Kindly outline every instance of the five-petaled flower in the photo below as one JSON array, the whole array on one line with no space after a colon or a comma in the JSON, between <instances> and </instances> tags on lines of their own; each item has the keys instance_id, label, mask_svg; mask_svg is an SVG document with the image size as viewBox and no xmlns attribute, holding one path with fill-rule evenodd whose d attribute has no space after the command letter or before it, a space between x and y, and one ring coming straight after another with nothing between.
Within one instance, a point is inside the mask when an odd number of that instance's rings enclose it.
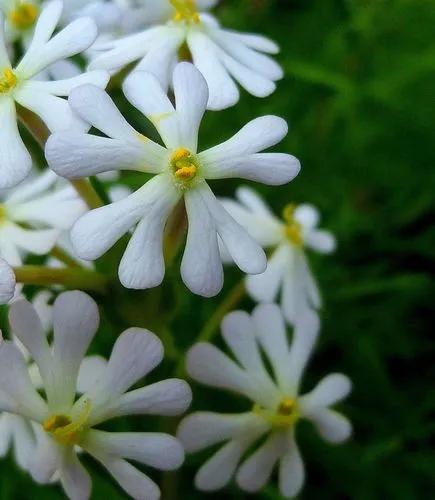
<instances>
[{"instance_id":1,"label":"five-petaled flower","mask_svg":"<svg viewBox=\"0 0 435 500\"><path fill-rule=\"evenodd\" d=\"M71 233L72 242L79 257L92 261L104 253L123 235L138 223L120 264L119 277L125 287L143 289L160 285L164 276L164 262L162 248L163 231L168 217L180 199L184 198L189 225L186 246L181 267L182 277L186 285L195 293L205 296L214 296L222 289L223 273L218 244L218 234L237 265L245 272L254 274L264 272L267 262L263 250L229 214L215 197L206 180L238 177L274 185L286 184L296 176L300 168L299 162L289 154L260 152L276 144L287 134L287 124L283 119L273 116L265 116L251 121L233 137L222 144L202 152L198 152L198 132L208 98L207 84L197 69L189 63L181 63L175 68L173 84L176 104L175 108L155 77L147 72L135 72L124 83L124 92L129 101L155 125L164 143L163 147L141 135L126 122L105 92L89 84L73 91L69 100L72 108L84 120L108 136L104 137L69 131L53 134L47 142L46 157L51 168L64 177L78 178L106 171L124 169L157 174L140 189L125 199L90 212L78 220Z\"/></svg>"},{"instance_id":2,"label":"five-petaled flower","mask_svg":"<svg viewBox=\"0 0 435 500\"><path fill-rule=\"evenodd\" d=\"M164 470L171 470L180 466L184 457L183 448L177 439L166 434L143 432L108 432L94 428L107 420L126 415L177 415L185 411L191 400L191 393L188 385L182 380L170 379L127 392L134 384L157 366L163 358L162 342L153 334L140 328L130 328L120 335L114 346L109 361L92 387L76 400L78 374L85 354L98 328L99 316L96 303L83 292L74 291L61 294L53 306L53 345L49 345L37 314L32 306L24 300L15 302L11 305L10 320L12 330L30 353L39 369L45 396L39 395L30 379L27 365L19 349L11 341L0 342L0 410L23 416L36 424L38 441L36 450L30 464L30 471L35 480L47 483L56 473L70 499L85 499L90 497L91 479L77 457L77 447L89 453L107 469L125 491L134 498L158 499L160 494L158 487L151 479L127 461L132 460Z\"/></svg>"},{"instance_id":3,"label":"five-petaled flower","mask_svg":"<svg viewBox=\"0 0 435 500\"><path fill-rule=\"evenodd\" d=\"M83 121L73 115L64 96L68 96L72 89L81 84L90 83L103 87L108 83L109 75L104 71L91 71L69 79L54 81L40 81L32 78L54 63L79 53L89 47L94 41L97 35L95 22L88 18L78 19L52 37L62 12L62 1L52 0L42 11L37 21L32 40L25 54L16 67L12 67L7 51L4 34L4 16L0 12L0 120L2 127L0 138L0 188L12 187L20 182L29 173L32 163L30 155L18 132L16 104L31 111L40 117L50 131L60 130L75 127L85 130L86 126Z\"/></svg>"},{"instance_id":4,"label":"five-petaled flower","mask_svg":"<svg viewBox=\"0 0 435 500\"><path fill-rule=\"evenodd\" d=\"M300 491L304 480L304 467L295 439L295 431L299 420L306 419L312 421L323 438L332 443L338 443L349 437L352 429L348 420L330 407L347 396L351 387L349 379L341 374L327 375L310 393L300 394L301 378L318 335L319 325L317 315L309 311L296 325L291 347L288 342L283 318L278 307L273 304L261 304L255 309L252 317L241 311L232 312L223 321L222 330L224 340L238 362L232 360L218 349L209 343L200 343L193 346L187 356L187 369L192 378L207 385L240 393L251 401L251 409L241 414L223 414L208 412L193 413L184 419L179 428L178 435L188 452L194 452L221 443L225 443L199 471L196 476L196 485L200 490L212 491L224 487L230 480L237 468L236 479L239 486L249 492L256 492L266 484L277 462L279 462L279 483L282 496L293 497ZM262 350L272 369L272 376L261 357ZM255 452L249 453L251 449L261 438L265 439ZM238 468L245 454L249 455Z\"/></svg>"},{"instance_id":5,"label":"five-petaled flower","mask_svg":"<svg viewBox=\"0 0 435 500\"><path fill-rule=\"evenodd\" d=\"M263 36L241 33L221 28L216 19L209 14L199 12L199 7L194 0L169 0L173 7L174 17L168 22L116 40L112 40L98 45L99 54L91 63L89 68L96 69L118 70L135 61L140 61L134 70L144 70L154 74L159 80L166 91L169 87L173 66L180 60L192 60L195 66L200 70L207 82L209 89L208 109L216 110L226 108L236 104L239 99L239 90L236 81L251 94L260 97L266 97L276 89L276 81L282 78L283 72L281 68L268 54L276 54L279 50L276 44Z\"/></svg>"},{"instance_id":6,"label":"five-petaled flower","mask_svg":"<svg viewBox=\"0 0 435 500\"><path fill-rule=\"evenodd\" d=\"M304 314L306 309L318 309L321 305L321 297L314 277L310 269L305 253L305 249L313 250L325 254L332 252L335 248L336 244L335 238L329 231L318 229L319 213L314 206L307 204L296 205L290 204L284 208L282 220L275 216L259 195L249 188L243 187L237 190L237 201L229 199L221 200L226 209L248 232L263 248L272 250L265 273L259 275L246 277L246 283L247 291L255 301L268 303L276 301L281 290L281 305L284 316L289 323L294 324L300 315ZM223 253L225 259L225 249Z\"/></svg>"}]
</instances>

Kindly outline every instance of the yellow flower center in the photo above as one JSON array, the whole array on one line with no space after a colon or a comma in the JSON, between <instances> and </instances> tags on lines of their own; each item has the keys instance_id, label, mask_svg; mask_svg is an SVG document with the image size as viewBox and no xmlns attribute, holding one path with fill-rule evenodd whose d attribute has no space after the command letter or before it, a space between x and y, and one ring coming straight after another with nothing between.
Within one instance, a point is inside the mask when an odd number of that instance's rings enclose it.
<instances>
[{"instance_id":1,"label":"yellow flower center","mask_svg":"<svg viewBox=\"0 0 435 500\"><path fill-rule=\"evenodd\" d=\"M70 416L64 415L54 415L48 418L43 424L43 429L53 437L59 444L66 445L74 445L79 442L81 434L88 419L91 409L91 403L89 400L85 400L83 404L83 408L74 421Z\"/></svg>"},{"instance_id":2,"label":"yellow flower center","mask_svg":"<svg viewBox=\"0 0 435 500\"><path fill-rule=\"evenodd\" d=\"M0 224L1 224L6 221L7 217L7 210L5 206L1 204L0 205Z\"/></svg>"},{"instance_id":3,"label":"yellow flower center","mask_svg":"<svg viewBox=\"0 0 435 500\"><path fill-rule=\"evenodd\" d=\"M200 20L199 14L195 0L169 0L175 9L175 13L174 20L178 22L180 21L191 22L198 24Z\"/></svg>"},{"instance_id":4,"label":"yellow flower center","mask_svg":"<svg viewBox=\"0 0 435 500\"><path fill-rule=\"evenodd\" d=\"M36 20L39 12L37 6L30 3L22 3L9 13L9 21L16 29L21 30L26 30L32 27Z\"/></svg>"},{"instance_id":5,"label":"yellow flower center","mask_svg":"<svg viewBox=\"0 0 435 500\"><path fill-rule=\"evenodd\" d=\"M283 216L285 223L285 234L292 244L298 247L303 246L303 233L301 224L295 220L294 215L296 209L296 205L292 204L288 204L283 211Z\"/></svg>"},{"instance_id":6,"label":"yellow flower center","mask_svg":"<svg viewBox=\"0 0 435 500\"><path fill-rule=\"evenodd\" d=\"M194 155L188 150L184 148L180 148L175 150L170 159L170 166L174 176L175 176L176 180L181 182L185 186L196 177L199 169L198 163Z\"/></svg>"},{"instance_id":7,"label":"yellow flower center","mask_svg":"<svg viewBox=\"0 0 435 500\"><path fill-rule=\"evenodd\" d=\"M7 68L3 70L3 73L1 77L0 75L0 94L2 93L6 93L13 89L16 86L17 82L17 78L12 69L8 68Z\"/></svg>"},{"instance_id":8,"label":"yellow flower center","mask_svg":"<svg viewBox=\"0 0 435 500\"><path fill-rule=\"evenodd\" d=\"M300 416L297 399L286 397L282 399L275 411L263 408L259 405L254 405L253 412L263 418L273 427L283 429L291 427L299 420Z\"/></svg>"}]
</instances>

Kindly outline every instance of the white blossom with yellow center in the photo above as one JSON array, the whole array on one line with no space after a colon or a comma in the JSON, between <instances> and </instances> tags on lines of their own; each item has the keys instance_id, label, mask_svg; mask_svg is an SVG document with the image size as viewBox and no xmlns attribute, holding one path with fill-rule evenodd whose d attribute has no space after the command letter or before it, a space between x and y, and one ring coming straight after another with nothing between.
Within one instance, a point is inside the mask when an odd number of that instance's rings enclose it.
<instances>
[{"instance_id":1,"label":"white blossom with yellow center","mask_svg":"<svg viewBox=\"0 0 435 500\"><path fill-rule=\"evenodd\" d=\"M241 33L221 28L216 19L200 10L203 4L193 0L170 0L171 19L164 24L151 27L129 36L98 44L98 54L88 67L95 69L106 69L110 71L117 71L135 61L140 61L135 69L149 71L157 77L165 90L169 87L173 67L180 60L190 60L200 70L207 82L209 89L208 109L218 110L229 107L237 103L239 99L239 90L236 82L254 96L265 97L271 94L276 88L276 82L283 77L283 69L269 56L279 51L277 45L268 39L258 35ZM165 5L169 0L162 0Z\"/></svg>"},{"instance_id":2,"label":"white blossom with yellow center","mask_svg":"<svg viewBox=\"0 0 435 500\"><path fill-rule=\"evenodd\" d=\"M143 187L123 200L89 212L76 223L70 235L78 257L88 260L94 260L106 252L122 236L136 226L120 264L119 273L121 281L126 287L141 289L157 286L162 282L165 270L162 248L163 233L167 219L179 201L184 199L189 228L181 269L183 281L193 292L205 296L214 296L221 290L223 282L223 269L218 247L218 235L222 239L238 266L246 273L262 273L267 263L263 250L225 210L215 197L207 181L239 177L274 185L286 184L299 173L299 161L287 154L260 152L279 142L287 133L286 121L274 116L264 116L249 123L232 138L222 144L202 152L198 152L198 132L208 99L207 84L197 69L189 63L180 63L175 69L173 82L176 106L171 103L164 90L153 75L143 72L134 72L124 83L124 92L128 100L154 124L164 143L164 147L139 134L126 122L105 92L91 85L76 89L70 96L70 105L79 116L108 137L69 132L53 134L47 142L46 155L50 167L61 176L77 178L112 170L133 170L155 174Z\"/></svg>"},{"instance_id":3,"label":"white blossom with yellow center","mask_svg":"<svg viewBox=\"0 0 435 500\"><path fill-rule=\"evenodd\" d=\"M302 418L311 421L324 439L332 443L340 443L351 435L351 426L347 419L330 407L345 398L351 390L350 380L342 374L329 374L309 393L301 394L300 388L302 375L318 336L319 322L316 314L308 311L295 327L292 341L289 345L283 318L277 305L258 305L251 316L241 311L230 313L222 323L223 339L233 354L235 361L210 343L199 343L192 347L187 356L187 368L190 376L201 383L240 394L250 400L251 410L244 413L234 414L222 414L210 412L198 412L188 416L180 424L178 435L187 452L191 453L223 443L222 447L201 467L196 476L195 483L200 490L214 491L225 487L234 475L239 486L250 493L257 492L266 485L276 464L279 463L279 486L281 494L288 499L297 495L304 483L304 466L295 438L297 424ZM266 366L261 353L266 357L271 370Z\"/></svg>"},{"instance_id":4,"label":"white blossom with yellow center","mask_svg":"<svg viewBox=\"0 0 435 500\"><path fill-rule=\"evenodd\" d=\"M246 282L247 291L255 301L268 303L277 301L281 294L281 305L284 316L289 323L294 324L299 316L307 309L319 309L321 305L321 298L316 281L310 269L305 252L306 248L326 255L334 251L336 244L334 236L329 232L318 228L319 214L316 208L308 204L295 205L291 204L284 207L281 218L275 216L259 195L250 188L242 187L237 192L237 200L227 199L221 200L226 209L248 232L262 247L270 252L267 269L264 274L247 277ZM225 248L221 247L224 260L230 261Z\"/></svg>"},{"instance_id":5,"label":"white blossom with yellow center","mask_svg":"<svg viewBox=\"0 0 435 500\"><path fill-rule=\"evenodd\" d=\"M53 345L49 345L37 314L32 306L24 300L13 302L10 314L11 328L29 352L37 365L41 376L44 398L37 392L29 376L27 365L19 349L12 342L4 341L0 342L0 410L22 416L35 424L37 444L29 466L31 474L36 481L44 483L57 475L69 499L89 499L91 491L91 478L78 459L77 447L90 454L104 466L119 484L131 497L157 500L160 496L159 488L149 477L128 462L135 461L163 470L171 470L180 466L184 458L183 448L176 438L162 433L136 432L105 432L96 428L105 421L125 415L177 415L185 411L191 400L190 388L184 381L176 379L166 380L130 391L129 389L158 365L163 359L163 343L153 334L140 328L131 328L120 335L115 344L108 362L89 389L77 399L77 381L81 364L98 327L99 317L97 304L82 291L61 293L53 305Z\"/></svg>"},{"instance_id":6,"label":"white blossom with yellow center","mask_svg":"<svg viewBox=\"0 0 435 500\"><path fill-rule=\"evenodd\" d=\"M6 47L4 33L4 17L0 12L0 121L2 125L2 132L0 136L0 188L12 187L20 182L29 173L31 166L30 155L20 136L17 125L16 104L33 112L40 117L49 129L53 131L75 127L85 129L86 125L71 112L67 101L62 97L68 96L71 90L78 85L90 82L105 88L109 77L106 71L88 72L76 77L57 81L35 81L33 77L54 63L63 59L79 53L89 47L97 37L97 30L94 22L88 18L77 19L53 37L53 34L62 12L62 1L55 0L48 3L41 13L36 24L32 40L25 54L17 66L13 68L9 59Z\"/></svg>"},{"instance_id":7,"label":"white blossom with yellow center","mask_svg":"<svg viewBox=\"0 0 435 500\"><path fill-rule=\"evenodd\" d=\"M37 20L40 10L41 1L37 0L0 0L0 12L4 13L5 23L5 29L7 41L12 42L21 39L29 41Z\"/></svg>"}]
</instances>

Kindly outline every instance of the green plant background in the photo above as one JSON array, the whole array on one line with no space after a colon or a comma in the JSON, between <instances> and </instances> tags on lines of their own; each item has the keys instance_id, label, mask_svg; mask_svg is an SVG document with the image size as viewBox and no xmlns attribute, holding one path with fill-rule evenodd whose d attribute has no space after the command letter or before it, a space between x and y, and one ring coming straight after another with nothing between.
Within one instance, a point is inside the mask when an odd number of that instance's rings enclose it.
<instances>
[{"instance_id":1,"label":"green plant background","mask_svg":"<svg viewBox=\"0 0 435 500\"><path fill-rule=\"evenodd\" d=\"M434 497L435 458L428 445L435 429L434 364L433 328L429 329L435 293L433 281L435 237L435 153L433 135L435 116L435 3L431 0L223 0L217 13L224 26L267 34L281 44L279 59L287 75L271 98L260 100L243 93L239 105L227 111L207 114L201 133L201 144L206 147L230 136L247 121L262 114L276 114L287 118L291 131L278 150L294 153L304 166L297 180L284 187L257 187L279 213L287 202L312 202L322 210L324 226L336 233L339 243L338 251L330 257L310 256L324 296L322 335L304 381L307 390L324 374L338 370L348 374L354 382L354 392L341 408L354 422L355 432L352 441L338 447L325 444L306 423L298 427L298 439L307 467L307 480L301 499L379 499L410 500ZM142 325L160 333L166 346L168 359L149 379L173 376L175 364L241 276L236 269L227 269L225 288L220 296L209 301L191 295L180 282L177 259L160 289L144 293L113 292L109 298L99 298L104 322L92 350L108 354L115 337L125 326ZM163 485L163 499L240 499L248 497L232 485L222 492L207 496L193 490L192 477L209 452L191 456L178 474L150 474ZM57 486L38 487L8 459L0 463L0 500L55 499L64 497ZM238 397L194 385L194 409L237 411L249 404ZM91 458L82 459L93 475L93 498L126 498L109 477ZM111 423L110 428L140 430L174 430L177 422L144 417ZM144 129L143 120L128 107L117 90L112 92L134 125ZM221 182L212 185L218 194L232 195L239 182ZM280 499L278 490L272 483L254 498ZM143 178L126 176L125 183L135 187ZM239 306L250 310L254 305L244 297Z\"/></svg>"}]
</instances>

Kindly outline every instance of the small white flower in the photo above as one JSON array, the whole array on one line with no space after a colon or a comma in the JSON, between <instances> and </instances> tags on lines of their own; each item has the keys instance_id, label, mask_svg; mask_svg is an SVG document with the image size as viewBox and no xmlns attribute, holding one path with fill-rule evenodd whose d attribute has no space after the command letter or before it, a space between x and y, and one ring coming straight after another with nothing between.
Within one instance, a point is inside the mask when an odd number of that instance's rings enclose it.
<instances>
[{"instance_id":1,"label":"small white flower","mask_svg":"<svg viewBox=\"0 0 435 500\"><path fill-rule=\"evenodd\" d=\"M334 237L330 232L318 229L319 214L316 208L311 205L303 204L298 206L292 205L287 205L283 212L283 221L274 215L258 194L251 189L242 187L237 192L238 202L230 199L221 200L226 209L248 232L262 247L272 251L266 271L260 275L246 277L246 283L247 291L253 299L259 302L275 302L281 293L281 305L284 316L289 323L294 324L299 316L308 308L320 309L321 305L321 297L314 277L309 267L305 253L305 249L313 250L324 254L331 253L336 248L336 242Z\"/></svg>"},{"instance_id":2,"label":"small white flower","mask_svg":"<svg viewBox=\"0 0 435 500\"><path fill-rule=\"evenodd\" d=\"M15 276L13 271L9 264L4 260L0 258L0 304L7 304L13 297L15 293L15 289L16 283Z\"/></svg>"},{"instance_id":3,"label":"small white flower","mask_svg":"<svg viewBox=\"0 0 435 500\"><path fill-rule=\"evenodd\" d=\"M76 219L86 211L84 204L71 185L64 185L65 181L49 170L12 189L0 193L0 256L13 266L21 265L25 256L29 253L40 255L45 255L54 247L62 231L69 230Z\"/></svg>"},{"instance_id":4,"label":"small white flower","mask_svg":"<svg viewBox=\"0 0 435 500\"><path fill-rule=\"evenodd\" d=\"M88 72L70 79L55 81L36 81L33 77L54 63L79 53L89 47L97 37L97 29L94 22L88 18L77 19L54 36L52 36L62 12L62 1L54 0L45 7L38 18L33 37L28 49L19 64L13 69L8 56L4 39L3 16L0 12L0 120L2 124L2 132L0 136L0 188L12 187L22 180L31 169L31 157L20 136L17 125L16 104L28 109L40 117L49 129L53 131L76 127L85 129L86 125L72 113L64 96L68 96L72 89L84 83L92 83L102 87L106 86L109 76L105 71Z\"/></svg>"},{"instance_id":5,"label":"small white flower","mask_svg":"<svg viewBox=\"0 0 435 500\"><path fill-rule=\"evenodd\" d=\"M124 82L124 92L128 100L155 125L165 145L161 146L141 135L126 122L105 92L91 85L79 87L70 95L70 105L79 116L106 134L109 138L74 132L53 134L47 142L46 154L50 167L63 176L77 178L117 169L135 170L157 174L140 189L123 200L90 212L80 219L73 228L71 238L77 254L87 260L93 260L101 256L125 233L138 224L121 261L119 272L121 282L127 287L141 289L154 287L162 282L164 275L164 263L162 249L163 232L168 217L178 202L184 198L189 225L187 241L181 268L182 277L186 285L195 293L205 296L214 296L222 289L223 273L218 246L218 233L238 266L245 272L254 274L265 271L266 261L264 253L242 227L233 220L216 199L206 180L240 177L273 185L288 183L300 170L299 162L291 155L275 153L258 153L280 142L287 133L287 124L283 119L273 116L266 116L252 121L225 143L198 153L198 130L206 107L208 92L205 80L194 66L188 63L180 63L174 73L175 108L154 76L144 72L135 72Z\"/></svg>"},{"instance_id":6,"label":"small white flower","mask_svg":"<svg viewBox=\"0 0 435 500\"><path fill-rule=\"evenodd\" d=\"M91 63L89 68L96 69L118 70L135 61L140 61L135 69L148 71L157 77L166 91L169 85L174 65L181 59L191 59L196 67L200 70L207 82L209 89L208 109L218 110L232 106L239 101L239 90L235 81L251 94L260 97L267 97L277 88L275 82L283 77L283 69L267 54L276 54L279 50L277 45L265 37L222 29L214 18L208 14L198 13L198 7L193 0L170 0L176 11L175 18L165 24L153 27L129 36L98 45L98 50L102 52Z\"/></svg>"},{"instance_id":7,"label":"small white flower","mask_svg":"<svg viewBox=\"0 0 435 500\"><path fill-rule=\"evenodd\" d=\"M114 346L110 359L99 377L83 396L76 400L79 367L98 327L99 317L97 305L88 295L78 291L62 293L56 300L53 311L54 341L50 348L35 310L27 301L18 301L11 306L10 319L12 329L31 354L37 365L43 382L45 399L36 391L30 379L24 357L13 343L4 340L0 345L0 392L0 406L2 410L17 414L34 422L37 426L38 445L30 466L31 475L39 482L47 482L57 473L65 491L71 499L86 499L90 497L91 479L77 458L77 447L89 453L105 467L125 491L134 498L158 499L160 493L157 485L127 461L132 460L163 470L171 470L180 466L184 457L182 446L176 438L163 433L121 432L117 433L98 430L94 427L113 418L128 415L179 415L190 405L191 395L189 387L184 381L175 379L167 380L127 392L134 384L157 366L163 358L163 348L159 339L148 331L134 327L121 334Z\"/></svg>"},{"instance_id":8,"label":"small white flower","mask_svg":"<svg viewBox=\"0 0 435 500\"><path fill-rule=\"evenodd\" d=\"M281 494L285 497L292 497L298 494L304 482L304 467L295 438L297 423L302 419L310 420L325 440L336 444L348 438L352 428L347 419L329 407L346 397L351 387L349 379L341 374L329 374L309 393L300 395L301 377L312 351L319 329L318 317L313 313L307 314L295 328L293 342L289 345L282 316L278 307L273 304L264 304L257 307L251 316L241 311L232 312L224 320L222 326L223 338L235 357L236 363L210 343L199 343L190 350L187 357L187 369L192 378L207 385L240 393L252 402L252 410L238 414L221 414L209 412L194 413L185 418L179 428L178 434L187 452L194 452L221 443L225 443L199 470L195 479L197 488L207 491L217 490L224 487L236 472L236 481L243 490L250 492L259 491L268 481L276 464L279 463L279 483ZM269 374L262 358L261 350L271 365L273 375ZM258 443L256 451L251 452L252 447Z\"/></svg>"},{"instance_id":9,"label":"small white flower","mask_svg":"<svg viewBox=\"0 0 435 500\"><path fill-rule=\"evenodd\" d=\"M39 0L0 0L0 9L3 13L5 17L5 32L7 41L14 41L21 38L26 42L30 40L39 14L41 1Z\"/></svg>"}]
</instances>

